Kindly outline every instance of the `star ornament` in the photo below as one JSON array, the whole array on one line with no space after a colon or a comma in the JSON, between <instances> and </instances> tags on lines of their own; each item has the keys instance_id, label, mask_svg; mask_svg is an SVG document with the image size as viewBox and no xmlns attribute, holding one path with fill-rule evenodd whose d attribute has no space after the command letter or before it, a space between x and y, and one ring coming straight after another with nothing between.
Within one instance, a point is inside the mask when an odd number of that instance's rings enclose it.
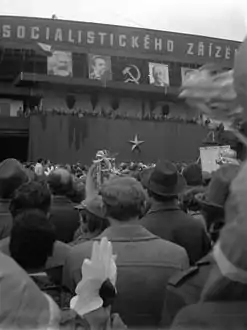
<instances>
[{"instance_id":1,"label":"star ornament","mask_svg":"<svg viewBox=\"0 0 247 330\"><path fill-rule=\"evenodd\" d=\"M138 140L138 135L136 134L134 138L134 140L131 140L128 142L132 144L132 152L136 150L137 149L139 149L140 145L144 143L144 141Z\"/></svg>"}]
</instances>

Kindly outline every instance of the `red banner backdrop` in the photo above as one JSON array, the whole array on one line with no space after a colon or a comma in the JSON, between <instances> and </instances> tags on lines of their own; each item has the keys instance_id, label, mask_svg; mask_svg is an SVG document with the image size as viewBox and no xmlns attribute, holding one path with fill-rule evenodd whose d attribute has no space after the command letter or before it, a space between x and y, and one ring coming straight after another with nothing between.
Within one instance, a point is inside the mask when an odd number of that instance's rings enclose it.
<instances>
[{"instance_id":1,"label":"red banner backdrop","mask_svg":"<svg viewBox=\"0 0 247 330\"><path fill-rule=\"evenodd\" d=\"M96 151L100 149L108 149L114 153L118 153L117 161L129 161L129 160L149 162L154 162L160 159L168 159L174 161L195 161L199 155L199 148L207 133L206 129L198 125L170 122L158 122L131 120L118 120L98 118L79 118L75 116L43 115L38 116L32 116L30 120L30 135L29 156L30 160L36 160L39 158L49 159L54 162L69 163L74 163L78 161L84 164L90 164L95 155ZM140 151L131 152L131 145L129 141L134 139L136 134L144 143L140 146Z\"/></svg>"}]
</instances>

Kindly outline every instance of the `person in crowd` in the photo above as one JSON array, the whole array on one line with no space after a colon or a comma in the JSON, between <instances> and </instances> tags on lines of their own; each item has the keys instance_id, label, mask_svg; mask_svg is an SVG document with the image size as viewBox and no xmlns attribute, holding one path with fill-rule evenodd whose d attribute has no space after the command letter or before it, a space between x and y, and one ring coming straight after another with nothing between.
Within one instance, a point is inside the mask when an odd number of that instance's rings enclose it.
<instances>
[{"instance_id":1,"label":"person in crowd","mask_svg":"<svg viewBox=\"0 0 247 330\"><path fill-rule=\"evenodd\" d=\"M197 195L197 200L200 205L202 213L206 222L208 232L209 232L211 237L214 243L218 238L219 232L225 223L225 212L224 207L227 202L228 196L230 192L230 185L237 176L240 169L240 165L231 164L226 165L222 165L217 171L212 174L212 178L208 187L205 193Z\"/></svg>"},{"instance_id":2,"label":"person in crowd","mask_svg":"<svg viewBox=\"0 0 247 330\"><path fill-rule=\"evenodd\" d=\"M179 312L175 319L171 328L172 330L179 329L196 329L221 330L246 329L247 317L246 311L247 305L247 254L246 246L247 234L247 224L245 220L245 214L243 218L236 219L222 229L219 240L214 248L213 255L215 263L203 290L200 302L196 304L186 307Z\"/></svg>"},{"instance_id":3,"label":"person in crowd","mask_svg":"<svg viewBox=\"0 0 247 330\"><path fill-rule=\"evenodd\" d=\"M188 305L194 304L199 301L204 286L215 263L211 251L193 266L184 271L181 271L174 275L168 282L166 300L164 304L162 323L163 327L168 327L180 309ZM236 178L240 167L235 165L230 164L220 167L213 175L211 183L204 194L197 197L203 210L202 212L207 222L217 225L212 226L211 238L214 243L218 241L220 231L224 224L225 212L224 208L228 200L228 198L232 181ZM214 195L212 192L215 190Z\"/></svg>"},{"instance_id":4,"label":"person in crowd","mask_svg":"<svg viewBox=\"0 0 247 330\"><path fill-rule=\"evenodd\" d=\"M11 231L12 225L12 218L9 212L9 204L15 190L23 184L29 180L28 174L22 164L15 159L5 159L0 165L0 240L5 238L9 236Z\"/></svg>"},{"instance_id":5,"label":"person in crowd","mask_svg":"<svg viewBox=\"0 0 247 330\"><path fill-rule=\"evenodd\" d=\"M75 207L78 211L80 216L80 226L76 232L74 237L74 241L69 245L76 245L85 241L90 240L98 236L109 226L109 222L104 216L102 205L102 200L101 196L97 195L95 197L89 198L85 200L80 204Z\"/></svg>"},{"instance_id":6,"label":"person in crowd","mask_svg":"<svg viewBox=\"0 0 247 330\"><path fill-rule=\"evenodd\" d=\"M78 212L74 209L74 205L71 201L68 196L73 188L73 182L72 175L65 169L61 168L57 168L49 174L48 178L48 182L52 195L53 195L51 209L50 211L51 215L51 220L55 227L57 238L60 241L67 243L72 242L75 232L78 228L80 223Z\"/></svg>"},{"instance_id":7,"label":"person in crowd","mask_svg":"<svg viewBox=\"0 0 247 330\"><path fill-rule=\"evenodd\" d=\"M149 326L158 325L160 321L161 311L166 291L165 287L168 280L177 270L187 269L189 263L186 251L181 247L173 243L164 240L152 234L141 226L139 218L145 208L146 196L141 184L134 179L129 177L115 177L104 183L101 189L100 193L103 203L103 211L110 224L110 226L94 240L101 240L102 237L106 237L112 242L114 254L117 255L117 266L118 270L117 283L117 288L118 294L113 309L119 313L125 324L129 326ZM87 241L72 248L71 252L68 256L64 267L63 284L73 294L77 284L81 279L81 267L84 259L90 257L93 241Z\"/></svg>"},{"instance_id":8,"label":"person in crowd","mask_svg":"<svg viewBox=\"0 0 247 330\"><path fill-rule=\"evenodd\" d=\"M50 217L51 195L48 187L46 183L42 182L31 181L24 184L18 189L14 192L13 198L10 205L10 211L14 220L18 215L28 210L38 210L44 213L48 218ZM57 240L55 241L52 256L48 258L45 269L56 283L61 283L62 270L65 260L66 256L71 248L68 245L60 241ZM10 237L0 240L0 251L8 255L10 255L9 245L10 241Z\"/></svg>"},{"instance_id":9,"label":"person in crowd","mask_svg":"<svg viewBox=\"0 0 247 330\"><path fill-rule=\"evenodd\" d=\"M51 298L47 295L42 293L37 286L20 266L11 258L1 253L0 254L1 275L0 284L1 288L0 293L1 308L0 309L0 329L46 329L50 326L51 329L58 326L59 312L58 308Z\"/></svg>"},{"instance_id":10,"label":"person in crowd","mask_svg":"<svg viewBox=\"0 0 247 330\"><path fill-rule=\"evenodd\" d=\"M184 247L188 254L191 264L193 264L207 254L210 249L210 241L205 229L204 224L180 209L178 202L178 195L182 193L185 187L185 179L178 173L175 165L168 161L162 161L157 164L147 181L147 187L149 195L152 201L152 205L148 213L142 218L141 223L144 227L155 235Z\"/></svg>"},{"instance_id":11,"label":"person in crowd","mask_svg":"<svg viewBox=\"0 0 247 330\"><path fill-rule=\"evenodd\" d=\"M55 242L56 240L54 227L44 212L36 209L30 209L17 214L14 220L10 238L9 247L10 255L32 278L43 292L45 292L50 295L59 306L61 306L61 291L60 287L55 285L44 270L45 270L48 258L52 256Z\"/></svg>"},{"instance_id":12,"label":"person in crowd","mask_svg":"<svg viewBox=\"0 0 247 330\"><path fill-rule=\"evenodd\" d=\"M43 212L49 216L51 204L51 194L48 186L46 182L42 181L30 181L23 184L20 188L16 190L10 203L9 209L11 214L14 219L17 215L25 210L33 209L37 209Z\"/></svg>"},{"instance_id":13,"label":"person in crowd","mask_svg":"<svg viewBox=\"0 0 247 330\"><path fill-rule=\"evenodd\" d=\"M182 174L185 180L188 187L195 187L202 186L203 184L203 179L202 170L200 165L196 163L193 163L188 165L183 169Z\"/></svg>"},{"instance_id":14,"label":"person in crowd","mask_svg":"<svg viewBox=\"0 0 247 330\"><path fill-rule=\"evenodd\" d=\"M203 192L204 192L203 181L202 171L200 165L196 163L193 163L187 166L186 166L182 172L182 174L186 181L187 186L185 190L181 196L180 197L181 206L184 211L200 221L205 225L205 221L200 211L200 207L195 197L198 193Z\"/></svg>"}]
</instances>

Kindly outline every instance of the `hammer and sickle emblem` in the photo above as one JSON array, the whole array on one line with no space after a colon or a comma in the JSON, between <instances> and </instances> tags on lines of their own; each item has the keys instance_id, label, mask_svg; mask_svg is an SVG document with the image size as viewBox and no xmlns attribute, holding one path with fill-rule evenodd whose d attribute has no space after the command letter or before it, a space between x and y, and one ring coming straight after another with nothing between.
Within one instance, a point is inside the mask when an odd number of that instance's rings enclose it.
<instances>
[{"instance_id":1,"label":"hammer and sickle emblem","mask_svg":"<svg viewBox=\"0 0 247 330\"><path fill-rule=\"evenodd\" d=\"M129 66L125 68L122 72L127 77L124 82L126 83L131 82L137 84L139 84L139 81L141 77L141 75L140 71L137 66L133 65L129 65Z\"/></svg>"}]
</instances>

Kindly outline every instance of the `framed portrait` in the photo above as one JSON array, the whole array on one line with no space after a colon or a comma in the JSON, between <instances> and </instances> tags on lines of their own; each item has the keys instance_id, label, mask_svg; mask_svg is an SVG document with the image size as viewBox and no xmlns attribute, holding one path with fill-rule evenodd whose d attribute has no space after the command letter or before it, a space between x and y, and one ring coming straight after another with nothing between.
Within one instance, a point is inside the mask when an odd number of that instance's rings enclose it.
<instances>
[{"instance_id":1,"label":"framed portrait","mask_svg":"<svg viewBox=\"0 0 247 330\"><path fill-rule=\"evenodd\" d=\"M58 76L67 77L72 77L73 73L72 54L71 52L58 51L54 51L52 55L47 58L47 69L48 75Z\"/></svg>"},{"instance_id":2,"label":"framed portrait","mask_svg":"<svg viewBox=\"0 0 247 330\"><path fill-rule=\"evenodd\" d=\"M169 69L168 65L160 63L155 63L149 62L149 83L154 86L161 87L165 87L169 86Z\"/></svg>"},{"instance_id":3,"label":"framed portrait","mask_svg":"<svg viewBox=\"0 0 247 330\"><path fill-rule=\"evenodd\" d=\"M102 80L106 81L112 79L111 64L111 57L109 56L90 54L88 56L89 75L89 79L96 80Z\"/></svg>"},{"instance_id":4,"label":"framed portrait","mask_svg":"<svg viewBox=\"0 0 247 330\"><path fill-rule=\"evenodd\" d=\"M189 75L198 70L192 68L186 67L181 67L181 82L184 83L185 79L188 78Z\"/></svg>"}]
</instances>

